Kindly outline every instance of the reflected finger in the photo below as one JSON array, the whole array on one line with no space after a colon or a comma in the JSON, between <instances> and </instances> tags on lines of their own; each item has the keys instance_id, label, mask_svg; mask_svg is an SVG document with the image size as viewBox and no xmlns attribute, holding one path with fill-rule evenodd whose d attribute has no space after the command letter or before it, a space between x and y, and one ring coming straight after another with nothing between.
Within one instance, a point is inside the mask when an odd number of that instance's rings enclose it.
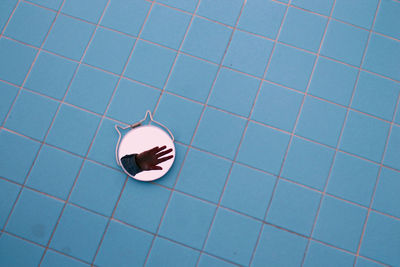
<instances>
[{"instance_id":1,"label":"reflected finger","mask_svg":"<svg viewBox=\"0 0 400 267\"><path fill-rule=\"evenodd\" d=\"M162 170L162 167L160 166L153 166L149 169L152 170Z\"/></svg>"},{"instance_id":2,"label":"reflected finger","mask_svg":"<svg viewBox=\"0 0 400 267\"><path fill-rule=\"evenodd\" d=\"M166 145L163 146L158 148L156 153L157 153L165 149L166 147Z\"/></svg>"},{"instance_id":3,"label":"reflected finger","mask_svg":"<svg viewBox=\"0 0 400 267\"><path fill-rule=\"evenodd\" d=\"M156 146L152 148L146 151L155 151L156 152L159 148L159 146Z\"/></svg>"},{"instance_id":4,"label":"reflected finger","mask_svg":"<svg viewBox=\"0 0 400 267\"><path fill-rule=\"evenodd\" d=\"M169 153L172 151L172 148L171 148L167 150L159 153L155 155L158 157L160 157Z\"/></svg>"},{"instance_id":5,"label":"reflected finger","mask_svg":"<svg viewBox=\"0 0 400 267\"><path fill-rule=\"evenodd\" d=\"M157 164L161 163L170 159L173 158L173 155L168 156L163 158L159 158L157 161Z\"/></svg>"}]
</instances>

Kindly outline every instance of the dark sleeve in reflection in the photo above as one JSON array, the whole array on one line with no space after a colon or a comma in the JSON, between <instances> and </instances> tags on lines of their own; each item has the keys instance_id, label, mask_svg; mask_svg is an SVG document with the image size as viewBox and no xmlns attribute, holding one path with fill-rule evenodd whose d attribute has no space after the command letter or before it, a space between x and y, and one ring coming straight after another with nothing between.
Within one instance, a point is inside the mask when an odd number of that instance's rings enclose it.
<instances>
[{"instance_id":1,"label":"dark sleeve in reflection","mask_svg":"<svg viewBox=\"0 0 400 267\"><path fill-rule=\"evenodd\" d=\"M136 163L135 159L137 154L133 154L129 155L125 155L125 156L121 158L121 163L126 171L133 176L142 171L141 169Z\"/></svg>"}]
</instances>

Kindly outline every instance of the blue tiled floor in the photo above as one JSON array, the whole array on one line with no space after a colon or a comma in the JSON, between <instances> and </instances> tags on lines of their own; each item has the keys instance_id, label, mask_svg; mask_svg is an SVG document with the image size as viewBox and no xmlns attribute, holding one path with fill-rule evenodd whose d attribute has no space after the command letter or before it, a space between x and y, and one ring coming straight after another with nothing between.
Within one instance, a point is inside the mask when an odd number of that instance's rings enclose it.
<instances>
[{"instance_id":1,"label":"blue tiled floor","mask_svg":"<svg viewBox=\"0 0 400 267\"><path fill-rule=\"evenodd\" d=\"M400 266L400 106L400 2L396 0L44 0L1 0L0 5L0 266L106 266L203 267L260 266L359 267ZM118 136L113 125L125 125L141 120L148 109L157 121L167 126L175 136L176 155L174 165L164 177L150 184L128 179L115 162L114 151Z\"/></svg>"}]
</instances>

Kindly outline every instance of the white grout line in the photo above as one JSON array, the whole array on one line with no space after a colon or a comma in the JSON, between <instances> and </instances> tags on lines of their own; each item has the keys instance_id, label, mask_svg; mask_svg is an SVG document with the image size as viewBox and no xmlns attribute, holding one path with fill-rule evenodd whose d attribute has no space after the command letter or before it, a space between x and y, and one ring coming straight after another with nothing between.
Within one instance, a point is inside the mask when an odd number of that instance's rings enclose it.
<instances>
[{"instance_id":1,"label":"white grout line","mask_svg":"<svg viewBox=\"0 0 400 267\"><path fill-rule=\"evenodd\" d=\"M9 17L4 25L3 29L0 34L0 38L2 37L7 27L13 16L21 1L22 0L18 0L11 13Z\"/></svg>"},{"instance_id":2,"label":"white grout line","mask_svg":"<svg viewBox=\"0 0 400 267\"><path fill-rule=\"evenodd\" d=\"M353 267L355 267L358 259L360 255L360 251L362 242L365 235L365 233L369 217L372 210L373 210L372 207L379 182L383 166L382 164L384 160L388 147L393 127L393 124L391 124L386 138L386 141L383 154L382 153L381 163L376 181L374 187L370 202L365 220L363 226L361 235L357 248L356 256L354 262ZM399 94L397 101L395 109L395 115L397 110L399 110L400 96ZM393 121L395 117L393 115Z\"/></svg>"},{"instance_id":3,"label":"white grout line","mask_svg":"<svg viewBox=\"0 0 400 267\"><path fill-rule=\"evenodd\" d=\"M325 198L326 192L335 162L339 146L340 146L344 131L348 117L350 112L349 108L347 108L345 118L343 122L341 130L336 146L333 158L327 178L325 182L324 187L313 223L311 232L307 243L306 250L303 256L302 262L302 266L304 265L308 250L309 250L311 239L314 233L322 205ZM372 31L369 31L368 39L365 45L360 64L362 66L366 56L369 43L372 35ZM359 69L357 74L356 81L353 88L349 106L350 107L352 104L359 79L361 73L361 69ZM372 23L372 29L375 22L379 7L379 3L375 13L373 24ZM335 6L336 0L335 0L334 4Z\"/></svg>"},{"instance_id":4,"label":"white grout line","mask_svg":"<svg viewBox=\"0 0 400 267\"><path fill-rule=\"evenodd\" d=\"M161 99L163 92L164 92L172 73L174 67L181 50L192 25L195 16L192 14L184 35L180 43L179 47L175 56L174 61L170 69L167 77L163 85L163 87L161 93L155 106L152 113L154 117L155 112L157 109ZM183 166L185 160L189 150L189 147L186 151L185 156L181 164L181 166L173 186L170 193L165 207L161 218L150 246L145 259L144 265L145 267L150 257L151 252L155 242L155 240L159 233L160 228L167 210L172 197L173 192L175 188L178 178ZM200 4L200 0L198 0L195 9L194 13L196 12Z\"/></svg>"},{"instance_id":5,"label":"white grout line","mask_svg":"<svg viewBox=\"0 0 400 267\"><path fill-rule=\"evenodd\" d=\"M332 15L336 1L334 1L331 10L330 16L329 16L325 26L324 32L319 45L318 52L316 53L316 57L314 61L312 70L303 96L301 105L297 115L295 123L292 132L291 132L289 141L282 161L277 180L276 181L270 198L268 204L264 217L264 221L266 221L269 211L271 207L274 196L280 179L282 179L282 174L283 168L287 158L291 145L293 141L299 120L304 106L305 100L308 95L308 91L316 68L319 57L320 52L326 36L329 25L331 20L330 19ZM255 253L263 231L263 225L262 225L257 241L257 245L253 251L252 260L254 259ZM291 1L289 0L288 7L291 5Z\"/></svg>"},{"instance_id":6,"label":"white grout line","mask_svg":"<svg viewBox=\"0 0 400 267\"><path fill-rule=\"evenodd\" d=\"M37 159L41 149L45 143L46 140L51 129L62 106L68 93L71 86L72 82L76 76L77 73L89 47L92 42L95 35L98 27L96 26L93 30L90 39L87 44L83 53L80 58L79 63L76 67L75 71L69 83L66 91L60 103L51 123L43 140L40 147L35 159L30 170L29 171L25 180L26 181ZM82 162L80 168L72 186L66 201L64 204L57 221L52 231L49 239L40 261L39 266L41 265L43 261L47 251L49 248L52 239L60 221L62 216L70 197L77 180L82 169L88 154L90 150L88 150L83 161ZM110 1L109 0L103 10L102 14L99 19L97 24L100 23L104 15ZM63 0L62 4L59 9L57 14L60 14L60 10L61 10L66 0ZM95 137L94 135L91 145L92 145ZM101 122L99 122L98 127L100 127ZM46 42L44 40L43 44ZM25 184L24 183L23 188Z\"/></svg>"},{"instance_id":7,"label":"white grout line","mask_svg":"<svg viewBox=\"0 0 400 267\"><path fill-rule=\"evenodd\" d=\"M55 17L53 19L51 26L50 26L46 35L40 47L38 48L34 48L37 50L36 53L35 57L32 62L28 71L21 85L22 86L18 86L18 91L9 109L7 114L4 119L0 129L4 129L4 126L15 104L17 99L20 94L25 83L26 82L29 75L35 64L38 57L41 52L41 50L45 43L47 38L49 35L52 29L59 14L58 12ZM15 201L7 218L3 226L1 231L3 232L4 231L13 212L15 208L17 202L21 194L23 188L27 180L28 176L31 171L42 146L44 141L43 141L36 154L36 158L35 159L31 165L27 175L24 180L24 181ZM46 137L49 131L50 127L49 128L45 137ZM54 116L53 119L54 121Z\"/></svg>"},{"instance_id":8,"label":"white grout line","mask_svg":"<svg viewBox=\"0 0 400 267\"><path fill-rule=\"evenodd\" d=\"M43 49L39 48L39 51L37 52L36 57L32 63L31 68L28 72L23 83L24 84L26 80L29 75L30 71L36 60L41 50L42 51L46 51ZM171 67L170 72L168 76L167 80L164 85L162 91L163 92L167 83L168 79L171 74L173 67ZM21 85L18 93L14 100L14 104L16 99L17 99L19 92L23 89L30 91L32 90L27 89L23 88L22 89L23 85ZM391 124L387 141L388 143L388 141L393 124L396 125L393 121L388 123L392 123ZM20 1L18 1L12 13L12 15L15 11ZM175 63L177 58L180 51L179 52L180 48L178 51L178 54L176 55L175 60L173 66ZM6 121L7 120L5 119L0 129L1 130ZM6 25L7 25L10 20L12 16L11 14ZM57 13L57 17L60 12L62 5ZM102 123L100 123L96 132L97 135L97 133L101 124ZM189 25L185 35L186 38L186 35L190 27ZM368 211L368 215L371 209L371 204ZM3 30L3 34L5 32L6 26L5 26ZM387 142L385 146L385 152L387 147ZM159 101L156 103L158 104L160 100L161 96L160 94ZM382 166L382 163L381 161L380 168L381 170ZM101 122L105 116L103 114ZM93 32L93 36L95 34L96 30ZM204 105L204 107L203 112L204 110L207 105ZM48 35L50 31L51 28L50 28L48 33L46 34ZM272 58L272 54L271 52L270 59ZM391 37L383 35L384 36L390 38L392 38ZM42 47L45 42L43 40ZM89 41L87 48L85 49L87 49L90 43ZM75 107L77 107L73 105L71 103L70 105ZM88 111L84 109L82 107L81 109L86 111ZM398 101L397 103L396 110L398 106ZM57 18L55 18L53 22L53 25L55 20ZM370 29L370 36L372 31ZM353 110L350 108L348 108L348 110ZM174 189L170 192L172 196L172 192ZM12 107L9 110L9 112L11 111ZM183 43L183 41L182 40L181 47ZM82 56L81 62L82 60L84 56ZM244 136L245 130L244 132L242 137ZM368 218L368 216L367 215L366 222ZM374 20L375 22L376 17L376 15ZM76 70L77 72L77 69L80 67L77 67ZM373 197L372 197L371 202L372 204L372 201ZM117 204L114 209L115 211ZM377 34L382 35L382 34L377 33ZM139 40L139 38L137 38L135 39ZM360 72L360 70L362 69L358 68ZM50 129L52 127L49 127L49 131ZM92 141L96 138L94 137ZM18 201L16 200L14 204ZM160 223L159 227L161 225L161 221ZM99 248L100 246L102 244L99 244ZM290 3L287 5L290 6ZM400 81L395 81L395 80L393 81L398 82ZM396 115L396 112L393 114ZM26 2L29 2L27 1L23 0ZM2 36L3 35L0 35L1 38ZM47 37L48 36L46 36L45 41ZM10 39L12 38L8 38L8 37L6 38ZM277 41L277 43L281 43L279 42ZM304 50L307 52L310 52L308 51ZM316 59L315 63L316 65L316 61L317 61ZM262 83L264 80L261 81L261 82ZM353 90L353 94L354 96L354 92ZM232 115L236 115L238 114L234 114ZM374 117L374 118L376 117L372 116L370 117ZM344 129L344 125L343 123L343 127ZM46 137L48 133L49 132L47 132ZM122 191L123 191L122 189L121 193L122 195ZM365 227L364 225L364 229L365 231ZM203 252L201 250L201 252L200 254ZM358 253L357 251L357 255L358 257ZM9 114L6 116L8 117ZM89 148L88 153L90 150ZM165 211L167 208L166 206ZM8 216L11 216L11 212L10 215ZM200 256L199 255L199 258L200 260ZM333 19L331 20L336 20L334 19ZM329 23L330 22L326 23L329 24ZM100 26L98 27L103 27L101 26ZM274 46L276 44L275 42ZM229 46L230 45L226 46L229 47ZM129 62L129 61L130 60L126 61ZM378 74L377 74L375 75L380 75ZM386 77L385 77L383 78L388 78ZM157 108L156 106L155 110ZM381 119L379 118L378 118L376 119ZM187 152L189 150L188 148ZM379 9L379 4L378 7ZM193 16L192 19L193 21ZM283 19L282 22L283 24ZM232 34L233 36L233 31ZM110 101L111 103L111 98ZM39 153L40 149L38 152ZM28 173L28 175L27 178L29 175ZM104 234L103 237L104 239ZM361 239L360 242L361 244ZM150 249L149 252L150 254ZM43 256L44 258L44 253ZM277 2L279 2L278 0ZM313 13L312 11L311 13ZM196 16L198 16L197 14ZM200 15L199 17L201 17ZM339 19L338 21L340 21ZM238 28L237 30L239 30ZM370 39L370 37L368 38ZM323 57L322 55L321 57ZM84 64L83 62L82 64ZM222 67L221 65L220 67ZM375 74L374 72L373 74ZM78 106L77 108L79 108ZM217 107L216 109L218 109ZM88 112L90 112L89 110ZM362 113L361 111L360 113ZM96 115L98 115L97 113ZM111 120L113 120L112 118ZM385 119L384 121L386 121ZM178 191L177 189L176 191ZM328 193L327 195L329 195ZM203 253L205 253L204 251ZM362 257L361 255L360 257ZM245 1L246 3L246 0ZM333 11L333 8L332 9ZM103 14L104 16L104 13ZM143 24L144 26L144 23ZM235 31L235 28L234 29ZM5 37L7 36L4 36ZM322 45L322 42L321 43ZM132 50L133 52L133 49ZM122 77L122 74L121 75ZM311 81L311 78L310 79ZM346 117L347 119L347 116ZM54 120L53 121L54 123ZM199 121L200 123L200 120ZM43 142L44 144L44 141ZM190 145L189 146L190 148ZM378 178L379 180L379 177ZM26 182L26 179L25 180ZM125 182L126 184L126 181ZM176 182L175 183L176 185ZM22 191L22 188L21 189ZM375 191L374 192L375 194ZM322 201L322 198L321 199ZM60 216L61 218L61 215ZM211 230L211 227L210 228ZM2 231L3 233L3 230ZM357 260L357 257L356 258Z\"/></svg>"}]
</instances>

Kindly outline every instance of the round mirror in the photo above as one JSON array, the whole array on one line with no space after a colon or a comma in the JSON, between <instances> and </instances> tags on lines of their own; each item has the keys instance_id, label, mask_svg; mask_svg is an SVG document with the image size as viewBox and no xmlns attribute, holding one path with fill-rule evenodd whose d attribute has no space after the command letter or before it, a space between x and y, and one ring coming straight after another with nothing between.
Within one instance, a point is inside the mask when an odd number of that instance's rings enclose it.
<instances>
[{"instance_id":1,"label":"round mirror","mask_svg":"<svg viewBox=\"0 0 400 267\"><path fill-rule=\"evenodd\" d=\"M152 125L142 125L131 129L123 136L117 148L117 153L118 163L129 176L141 181L152 181L160 178L165 174L166 174L173 164L175 157L175 147L173 141L168 133L167 133L159 127ZM134 154L141 154L142 158L148 159L152 157L157 169L149 170L140 170L137 173L137 168L142 162L137 159L139 156ZM163 169L159 169L160 166Z\"/></svg>"}]
</instances>

